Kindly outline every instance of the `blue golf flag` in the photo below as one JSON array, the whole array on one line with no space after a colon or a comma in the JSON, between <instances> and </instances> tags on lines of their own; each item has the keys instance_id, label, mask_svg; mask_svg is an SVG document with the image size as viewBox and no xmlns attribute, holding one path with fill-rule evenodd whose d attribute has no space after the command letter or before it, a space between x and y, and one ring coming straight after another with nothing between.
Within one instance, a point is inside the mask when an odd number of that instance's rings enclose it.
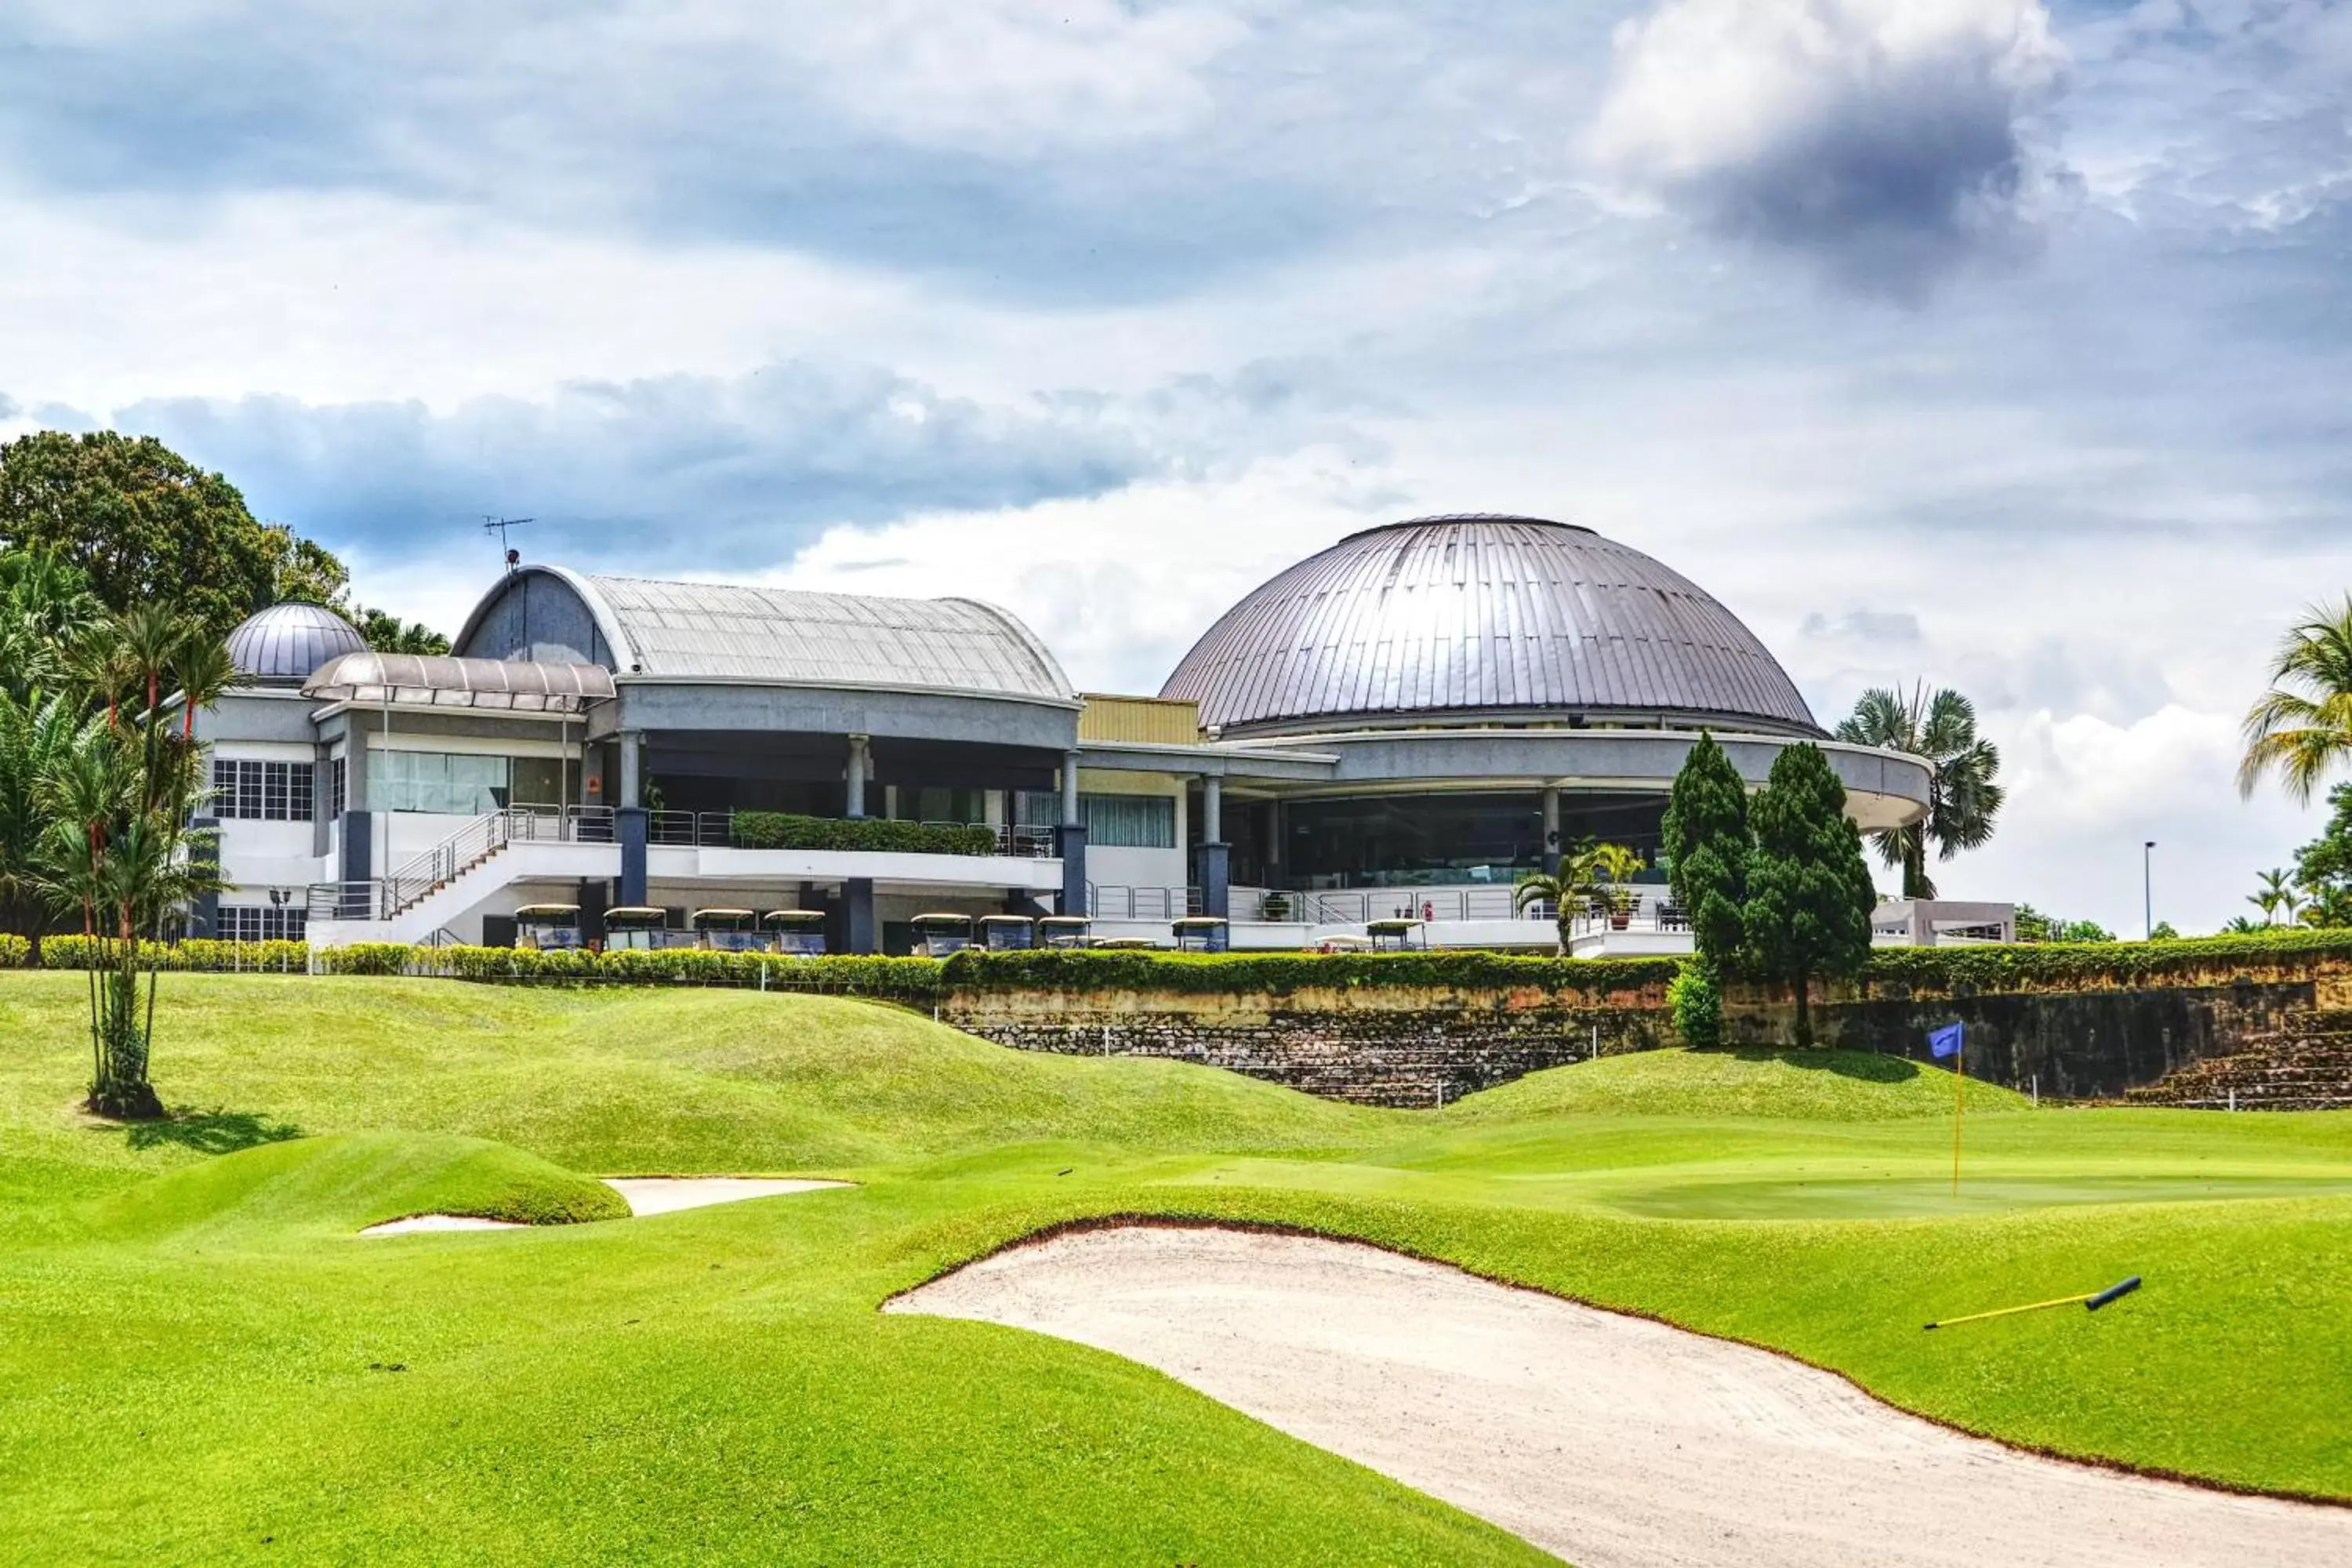
<instances>
[{"instance_id":1,"label":"blue golf flag","mask_svg":"<svg viewBox=\"0 0 2352 1568\"><path fill-rule=\"evenodd\" d=\"M1932 1056L1937 1058L1957 1056L1962 1051L1964 1025L1958 1021L1929 1031L1927 1038Z\"/></svg>"}]
</instances>

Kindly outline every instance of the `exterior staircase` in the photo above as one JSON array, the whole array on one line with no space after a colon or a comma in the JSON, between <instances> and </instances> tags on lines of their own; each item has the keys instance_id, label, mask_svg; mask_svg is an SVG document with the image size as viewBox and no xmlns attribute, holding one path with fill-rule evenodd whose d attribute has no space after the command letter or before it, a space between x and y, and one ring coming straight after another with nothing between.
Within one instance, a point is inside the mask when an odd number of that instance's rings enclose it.
<instances>
[{"instance_id":1,"label":"exterior staircase","mask_svg":"<svg viewBox=\"0 0 2352 1568\"><path fill-rule=\"evenodd\" d=\"M2289 1015L2283 1027L2269 1035L2253 1037L2244 1051L2199 1061L2156 1082L2127 1090L2128 1103L2186 1108L2294 1110L2352 1109L2352 1010L2326 1010Z\"/></svg>"},{"instance_id":2,"label":"exterior staircase","mask_svg":"<svg viewBox=\"0 0 2352 1568\"><path fill-rule=\"evenodd\" d=\"M392 921L505 849L514 837L513 813L502 810L488 813L464 826L439 844L409 860L383 878L380 917Z\"/></svg>"}]
</instances>

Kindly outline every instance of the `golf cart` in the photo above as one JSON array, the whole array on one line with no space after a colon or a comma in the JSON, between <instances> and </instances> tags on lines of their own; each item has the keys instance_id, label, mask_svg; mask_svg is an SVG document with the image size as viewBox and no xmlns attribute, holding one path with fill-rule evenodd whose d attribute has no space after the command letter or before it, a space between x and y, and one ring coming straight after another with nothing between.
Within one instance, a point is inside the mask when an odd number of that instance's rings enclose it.
<instances>
[{"instance_id":1,"label":"golf cart","mask_svg":"<svg viewBox=\"0 0 2352 1568\"><path fill-rule=\"evenodd\" d=\"M823 955L826 950L824 931L825 916L822 911L793 909L772 910L763 916L761 923L766 928L769 950L784 955L814 957Z\"/></svg>"},{"instance_id":2,"label":"golf cart","mask_svg":"<svg viewBox=\"0 0 2352 1568\"><path fill-rule=\"evenodd\" d=\"M517 926L516 947L543 951L571 951L583 945L578 904L550 904L523 905L515 911Z\"/></svg>"},{"instance_id":3,"label":"golf cart","mask_svg":"<svg viewBox=\"0 0 2352 1568\"><path fill-rule=\"evenodd\" d=\"M1074 915L1051 915L1038 921L1039 945L1048 948L1076 949L1091 946L1091 921L1087 917Z\"/></svg>"},{"instance_id":4,"label":"golf cart","mask_svg":"<svg viewBox=\"0 0 2352 1568\"><path fill-rule=\"evenodd\" d=\"M971 916L949 912L919 913L911 921L915 933L915 948L918 956L942 958L972 945L973 921Z\"/></svg>"},{"instance_id":5,"label":"golf cart","mask_svg":"<svg viewBox=\"0 0 2352 1568\"><path fill-rule=\"evenodd\" d=\"M672 945L667 939L673 934L666 930L667 911L663 908L644 906L621 906L606 910L604 916L604 951L651 951Z\"/></svg>"},{"instance_id":6,"label":"golf cart","mask_svg":"<svg viewBox=\"0 0 2352 1568\"><path fill-rule=\"evenodd\" d=\"M695 945L716 951L739 952L758 951L761 945L754 910L738 908L709 908L694 910L688 918L688 928L695 935Z\"/></svg>"},{"instance_id":7,"label":"golf cart","mask_svg":"<svg viewBox=\"0 0 2352 1568\"><path fill-rule=\"evenodd\" d=\"M980 918L979 926L981 945L988 952L1025 951L1038 945L1036 922L1028 917L1008 914L992 914Z\"/></svg>"}]
</instances>

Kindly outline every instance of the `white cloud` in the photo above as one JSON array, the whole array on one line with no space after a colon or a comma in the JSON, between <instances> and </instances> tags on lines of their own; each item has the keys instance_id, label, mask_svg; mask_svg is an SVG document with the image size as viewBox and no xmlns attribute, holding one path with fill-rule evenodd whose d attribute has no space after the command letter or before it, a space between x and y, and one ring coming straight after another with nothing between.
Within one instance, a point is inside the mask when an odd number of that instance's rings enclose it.
<instances>
[{"instance_id":1,"label":"white cloud","mask_svg":"<svg viewBox=\"0 0 2352 1568\"><path fill-rule=\"evenodd\" d=\"M2043 180L2019 127L2059 90L2067 59L2040 0L1664 0L1648 16L1622 22L1615 32L1615 77L1586 138L1591 157L1617 180L1734 234L1822 252L1849 280L1890 292L1911 292L1976 255L2013 250L2045 196Z\"/></svg>"},{"instance_id":2,"label":"white cloud","mask_svg":"<svg viewBox=\"0 0 2352 1568\"><path fill-rule=\"evenodd\" d=\"M1396 516L1397 496L1340 449L1319 447L1253 464L1228 478L1144 482L1105 497L1045 503L988 514L932 514L881 527L832 529L771 580L801 588L926 597L956 595L982 598L1013 611L1041 636L1081 689L1151 693L1219 614L1265 579L1347 533Z\"/></svg>"}]
</instances>

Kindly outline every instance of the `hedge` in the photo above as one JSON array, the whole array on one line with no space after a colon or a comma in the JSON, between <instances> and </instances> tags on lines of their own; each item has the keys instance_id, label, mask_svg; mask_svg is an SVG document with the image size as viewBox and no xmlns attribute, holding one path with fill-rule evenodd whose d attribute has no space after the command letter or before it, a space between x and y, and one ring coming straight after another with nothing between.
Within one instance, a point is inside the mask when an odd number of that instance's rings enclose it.
<instances>
[{"instance_id":1,"label":"hedge","mask_svg":"<svg viewBox=\"0 0 2352 1568\"><path fill-rule=\"evenodd\" d=\"M1187 994L1289 994L1307 988L1382 986L1441 987L1475 991L1526 988L1603 994L1667 986L1682 963L1674 957L1586 960L1461 951L1320 954L1292 952L1181 953L1152 951L1045 949L989 953L967 949L946 959L943 978L950 987L987 990L1138 991Z\"/></svg>"},{"instance_id":2,"label":"hedge","mask_svg":"<svg viewBox=\"0 0 2352 1568\"><path fill-rule=\"evenodd\" d=\"M238 942L212 939L190 938L175 943L141 943L140 961L142 966L170 972L226 973L230 972L307 973L310 950L306 942L294 941ZM79 970L89 968L95 942L78 933L47 936L42 941L41 962L45 969Z\"/></svg>"},{"instance_id":3,"label":"hedge","mask_svg":"<svg viewBox=\"0 0 2352 1568\"><path fill-rule=\"evenodd\" d=\"M2352 929L2282 928L2278 931L2199 938L2093 943L2045 943L1874 950L1864 976L1872 986L1904 986L1914 990L1998 992L2066 986L2134 986L2234 964L2265 965L2300 960L2352 960Z\"/></svg>"},{"instance_id":4,"label":"hedge","mask_svg":"<svg viewBox=\"0 0 2352 1568\"><path fill-rule=\"evenodd\" d=\"M586 951L449 946L436 948L365 944L326 952L321 960L331 971L342 973L404 973L480 981L538 981L649 984L681 984L753 988L766 987L929 1002L938 994L940 964L935 960L859 955L829 955L809 958L696 949Z\"/></svg>"},{"instance_id":5,"label":"hedge","mask_svg":"<svg viewBox=\"0 0 2352 1568\"><path fill-rule=\"evenodd\" d=\"M732 814L732 836L735 847L750 849L852 850L982 856L998 852L996 830L986 826L950 826L873 818L834 818L752 810L739 810Z\"/></svg>"},{"instance_id":6,"label":"hedge","mask_svg":"<svg viewBox=\"0 0 2352 1568\"><path fill-rule=\"evenodd\" d=\"M24 966L29 959L31 947L29 940L15 933L0 932L0 969L13 969Z\"/></svg>"}]
</instances>

